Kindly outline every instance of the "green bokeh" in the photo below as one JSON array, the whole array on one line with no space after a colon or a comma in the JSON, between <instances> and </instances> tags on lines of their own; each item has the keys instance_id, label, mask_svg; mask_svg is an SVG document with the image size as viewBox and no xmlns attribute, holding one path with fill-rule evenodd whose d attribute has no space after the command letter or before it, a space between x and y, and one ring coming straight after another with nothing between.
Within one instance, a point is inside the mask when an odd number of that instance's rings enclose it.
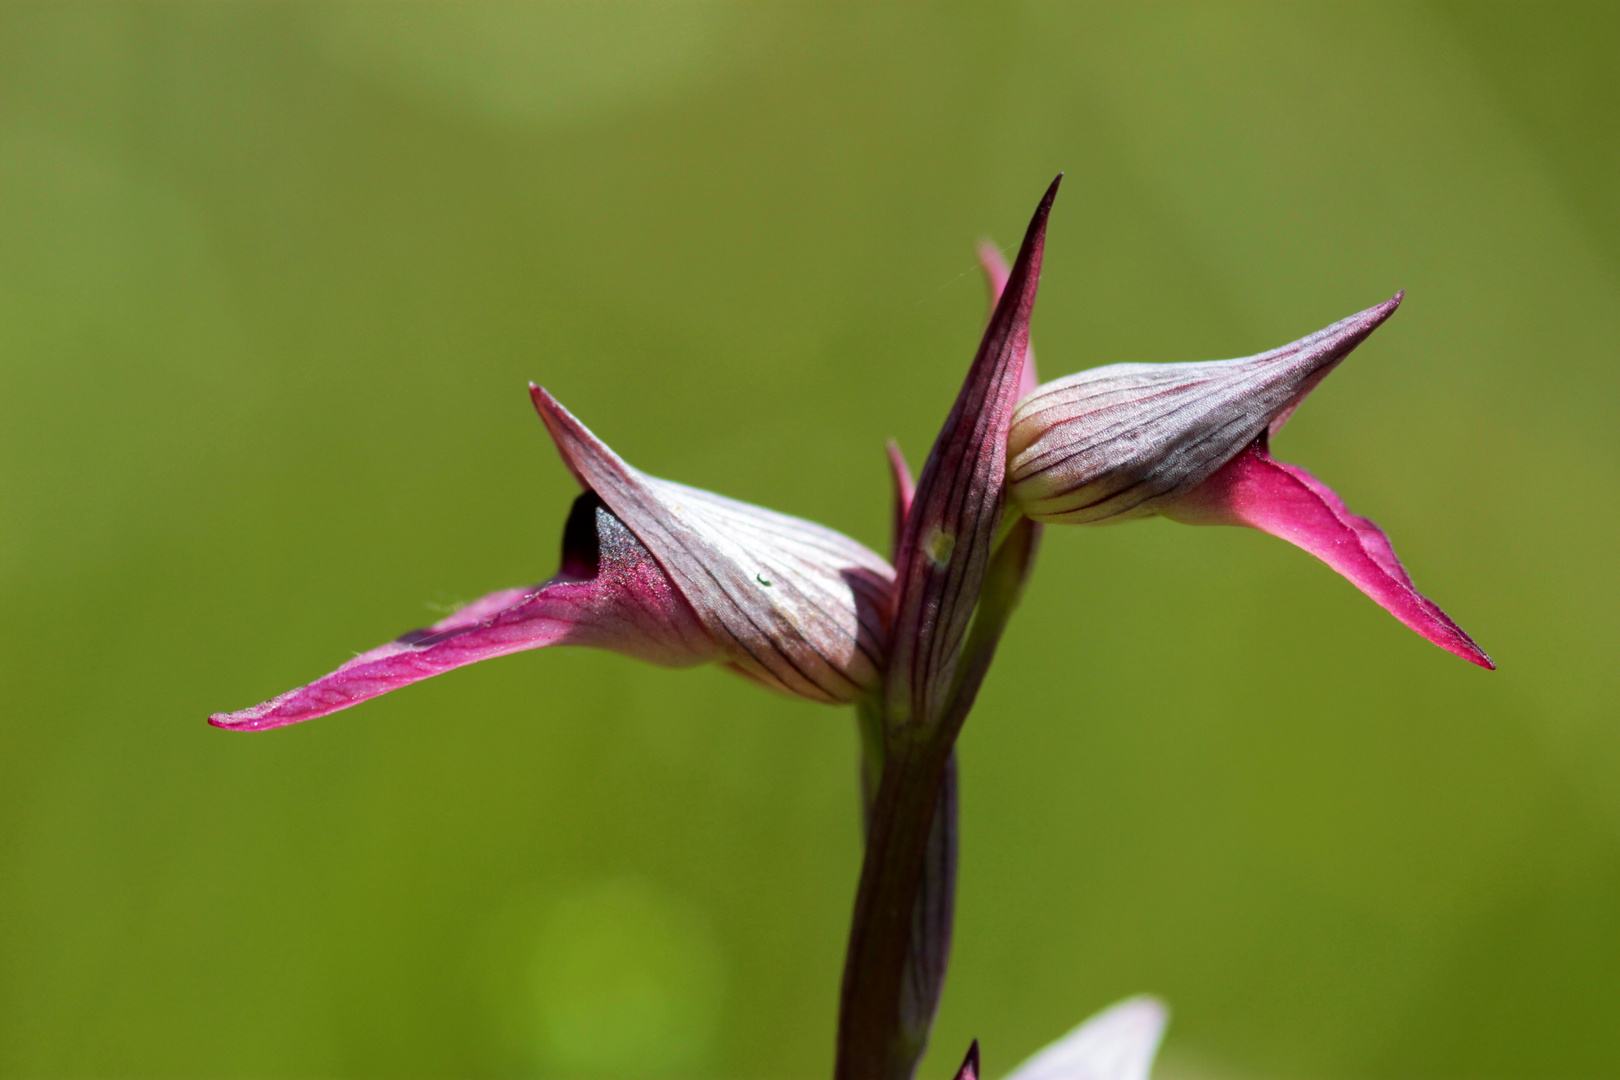
<instances>
[{"instance_id":1,"label":"green bokeh","mask_svg":"<svg viewBox=\"0 0 1620 1080\"><path fill-rule=\"evenodd\" d=\"M1303 408L1277 446L1386 527L1416 577L1502 664L1491 676L1425 644L1303 553L1256 533L1152 523L1049 533L1040 568L963 741L964 830L958 949L926 1076L941 1076L976 1035L993 1076L1113 998L1151 989L1175 1005L1164 1077L1587 1077L1620 1075L1620 700L1616 494L1620 475L1620 25L1611 6L1480 4L826 8L697 4L45 5L0 8L0 1074L31 1077L433 1077L602 1074L772 1078L827 1076L843 940L859 860L852 724L846 713L773 697L717 670L668 672L581 650L533 652L457 672L316 723L255 737L205 728L203 715L267 698L478 593L548 576L572 488L524 394L538 378L630 460L649 471L828 522L881 548L887 510L881 439L892 434L920 461L971 355L983 310L971 250L981 233L1012 243L1051 173L1065 168L1034 334L1048 376L1111 361L1209 359L1271 348L1406 288L1409 301Z\"/></svg>"}]
</instances>

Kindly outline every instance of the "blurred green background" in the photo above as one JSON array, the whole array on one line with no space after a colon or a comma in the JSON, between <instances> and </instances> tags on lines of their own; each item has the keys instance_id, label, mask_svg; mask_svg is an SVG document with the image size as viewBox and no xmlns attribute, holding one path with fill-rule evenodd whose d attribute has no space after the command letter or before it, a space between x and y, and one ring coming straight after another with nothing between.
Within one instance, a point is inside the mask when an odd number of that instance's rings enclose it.
<instances>
[{"instance_id":1,"label":"blurred green background","mask_svg":"<svg viewBox=\"0 0 1620 1080\"><path fill-rule=\"evenodd\" d=\"M1259 533L1155 523L1049 532L1041 566L963 741L964 830L957 952L926 1076L943 1076L976 1035L993 1077L1114 998L1151 989L1176 1007L1161 1077L1591 1077L1620 1075L1620 748L1616 558L1620 291L1620 26L1614 6L1485 4L884 7L686 3L546 5L47 4L0 9L0 1072L21 1077L820 1077L830 1070L837 984L859 853L850 715L771 696L715 669L665 672L605 654L553 649L474 666L318 722L260 736L213 731L203 716L263 700L485 591L548 577L573 487L527 402L525 380L537 378L642 469L827 522L882 549L888 508L881 440L893 434L919 463L972 354L984 310L971 247L982 234L1012 245L1053 172L1069 171L1053 221L1034 339L1047 377L1106 362L1211 359L1275 347L1406 287L1408 302L1303 408L1277 446L1386 527L1415 576L1502 664L1490 676L1421 641L1309 556Z\"/></svg>"}]
</instances>

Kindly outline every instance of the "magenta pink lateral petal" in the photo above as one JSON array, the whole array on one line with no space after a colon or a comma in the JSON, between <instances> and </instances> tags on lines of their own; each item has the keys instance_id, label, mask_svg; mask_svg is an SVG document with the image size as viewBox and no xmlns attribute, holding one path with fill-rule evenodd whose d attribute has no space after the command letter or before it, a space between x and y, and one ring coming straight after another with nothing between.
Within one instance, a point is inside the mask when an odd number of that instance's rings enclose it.
<instances>
[{"instance_id":1,"label":"magenta pink lateral petal","mask_svg":"<svg viewBox=\"0 0 1620 1080\"><path fill-rule=\"evenodd\" d=\"M577 575L567 570L543 585L492 593L435 624L360 655L322 678L250 709L210 716L213 726L242 731L266 730L320 717L455 668L502 655L557 644L595 646L667 666L686 666L715 658L717 651L684 599L676 592L657 563L619 521L591 500L574 511L583 528L595 527L595 548Z\"/></svg>"},{"instance_id":2,"label":"magenta pink lateral petal","mask_svg":"<svg viewBox=\"0 0 1620 1080\"><path fill-rule=\"evenodd\" d=\"M560 641L574 625L568 595L590 587L588 583L573 582L493 593L438 624L362 654L320 679L246 710L210 715L209 724L230 730L247 731L265 730L325 716L387 692L461 666L508 653L550 645Z\"/></svg>"},{"instance_id":3,"label":"magenta pink lateral petal","mask_svg":"<svg viewBox=\"0 0 1620 1080\"><path fill-rule=\"evenodd\" d=\"M1165 512L1167 516L1193 524L1238 524L1252 527L1291 542L1327 563L1412 630L1433 643L1477 665L1494 670L1494 662L1437 605L1417 591L1383 530L1370 520L1350 512L1339 496L1305 469L1274 460L1261 444L1253 444Z\"/></svg>"}]
</instances>

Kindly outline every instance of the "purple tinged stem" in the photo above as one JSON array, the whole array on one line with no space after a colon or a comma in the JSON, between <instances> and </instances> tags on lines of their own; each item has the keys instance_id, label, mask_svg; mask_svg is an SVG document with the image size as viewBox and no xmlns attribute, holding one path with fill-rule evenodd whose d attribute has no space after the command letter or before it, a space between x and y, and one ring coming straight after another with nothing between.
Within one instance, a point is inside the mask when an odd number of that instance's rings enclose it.
<instances>
[{"instance_id":1,"label":"purple tinged stem","mask_svg":"<svg viewBox=\"0 0 1620 1080\"><path fill-rule=\"evenodd\" d=\"M915 895L899 1007L900 1034L905 1044L918 1047L918 1055L926 1047L941 998L951 950L958 862L958 831L959 797L957 760L954 750L947 759L928 833L918 888Z\"/></svg>"},{"instance_id":2,"label":"purple tinged stem","mask_svg":"<svg viewBox=\"0 0 1620 1080\"><path fill-rule=\"evenodd\" d=\"M909 1044L925 1046L938 1008L948 965L954 919L954 901L958 861L958 825L959 801L955 753L948 761L928 841L920 886L916 895L900 1010L903 1039ZM883 769L885 733L881 703L875 696L857 706L862 751L861 784L864 821L868 827ZM894 489L892 551L897 551L914 495L914 483L898 443L892 439L886 444Z\"/></svg>"}]
</instances>

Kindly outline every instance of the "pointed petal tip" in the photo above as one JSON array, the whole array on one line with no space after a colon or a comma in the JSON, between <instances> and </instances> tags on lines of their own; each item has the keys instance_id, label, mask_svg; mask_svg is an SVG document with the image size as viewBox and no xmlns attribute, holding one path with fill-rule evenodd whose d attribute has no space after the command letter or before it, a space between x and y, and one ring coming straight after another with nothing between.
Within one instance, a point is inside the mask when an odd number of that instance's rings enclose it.
<instances>
[{"instance_id":1,"label":"pointed petal tip","mask_svg":"<svg viewBox=\"0 0 1620 1080\"><path fill-rule=\"evenodd\" d=\"M1043 218L1049 211L1064 178L1064 173L1059 172L1052 181L1046 191L1037 209L1037 216Z\"/></svg>"},{"instance_id":2,"label":"pointed petal tip","mask_svg":"<svg viewBox=\"0 0 1620 1080\"><path fill-rule=\"evenodd\" d=\"M961 1065L956 1074L956 1080L977 1080L981 1072L979 1040L973 1039Z\"/></svg>"},{"instance_id":3,"label":"pointed petal tip","mask_svg":"<svg viewBox=\"0 0 1620 1080\"><path fill-rule=\"evenodd\" d=\"M536 382L530 381L528 385L531 402L539 417L550 427L561 404L552 396L546 388Z\"/></svg>"},{"instance_id":4,"label":"pointed petal tip","mask_svg":"<svg viewBox=\"0 0 1620 1080\"><path fill-rule=\"evenodd\" d=\"M986 236L977 245L978 267L985 272L985 278L990 286L990 306L992 314L1006 287L1011 270L999 245ZM1051 211L1051 200L1058 198L1058 187L1063 181L1063 173L1058 173L1041 198L1025 234L1025 242L1032 236L1038 235L1044 242L1047 229L1047 216Z\"/></svg>"},{"instance_id":5,"label":"pointed petal tip","mask_svg":"<svg viewBox=\"0 0 1620 1080\"><path fill-rule=\"evenodd\" d=\"M342 705L326 710L311 709L283 711L275 708L299 692L293 691L256 706L230 713L217 713L209 715L207 722L210 726L223 730L235 732L259 732L287 726L308 719L313 719L341 709Z\"/></svg>"},{"instance_id":6,"label":"pointed petal tip","mask_svg":"<svg viewBox=\"0 0 1620 1080\"><path fill-rule=\"evenodd\" d=\"M1330 339L1350 342L1345 352L1351 351L1386 321L1402 305L1406 291L1400 290L1387 300L1380 302L1344 319L1327 329L1336 331ZM1325 331L1318 333L1326 335Z\"/></svg>"},{"instance_id":7,"label":"pointed petal tip","mask_svg":"<svg viewBox=\"0 0 1620 1080\"><path fill-rule=\"evenodd\" d=\"M1347 338L1354 342L1350 346L1351 350L1386 321L1401 305L1405 296L1405 290L1400 290L1387 300L1380 302L1342 320L1328 329L1337 331L1334 337L1342 339Z\"/></svg>"},{"instance_id":8,"label":"pointed petal tip","mask_svg":"<svg viewBox=\"0 0 1620 1080\"><path fill-rule=\"evenodd\" d=\"M270 711L271 701L259 706L233 713L214 713L207 718L208 725L225 731L254 733L272 730L319 717L333 711L340 711L341 707L323 712L308 712L290 716L275 716Z\"/></svg>"},{"instance_id":9,"label":"pointed petal tip","mask_svg":"<svg viewBox=\"0 0 1620 1080\"><path fill-rule=\"evenodd\" d=\"M1305 469L1273 459L1260 442L1250 446L1176 504L1163 511L1166 517L1192 524L1245 525L1292 543L1326 563L1415 633L1436 646L1490 671L1496 664L1438 605L1417 590L1386 534L1374 521L1351 512L1337 493Z\"/></svg>"},{"instance_id":10,"label":"pointed petal tip","mask_svg":"<svg viewBox=\"0 0 1620 1080\"><path fill-rule=\"evenodd\" d=\"M1046 227L1050 212L1064 176L1060 172L1053 180L1045 191L1026 229L1024 240L1020 247L1019 257L1023 257L1028 249L1033 249L1037 256L1035 277L1038 279L1039 255L1043 254ZM1017 269L1017 258L1013 267Z\"/></svg>"},{"instance_id":11,"label":"pointed petal tip","mask_svg":"<svg viewBox=\"0 0 1620 1080\"><path fill-rule=\"evenodd\" d=\"M544 424L566 467L584 490L595 490L580 458L580 440L597 445L603 452L607 449L542 386L530 381L529 390L532 404Z\"/></svg>"},{"instance_id":12,"label":"pointed petal tip","mask_svg":"<svg viewBox=\"0 0 1620 1080\"><path fill-rule=\"evenodd\" d=\"M1291 344L1273 352L1279 354L1304 348L1325 359L1330 359L1335 365L1364 341L1400 307L1406 293L1402 289L1389 298L1343 318L1332 324Z\"/></svg>"},{"instance_id":13,"label":"pointed petal tip","mask_svg":"<svg viewBox=\"0 0 1620 1080\"><path fill-rule=\"evenodd\" d=\"M1381 601L1377 601L1395 614L1405 624L1431 643L1450 653L1483 669L1493 671L1497 669L1495 662L1469 636L1436 606L1429 602L1438 619L1430 621L1428 626L1416 625Z\"/></svg>"}]
</instances>

